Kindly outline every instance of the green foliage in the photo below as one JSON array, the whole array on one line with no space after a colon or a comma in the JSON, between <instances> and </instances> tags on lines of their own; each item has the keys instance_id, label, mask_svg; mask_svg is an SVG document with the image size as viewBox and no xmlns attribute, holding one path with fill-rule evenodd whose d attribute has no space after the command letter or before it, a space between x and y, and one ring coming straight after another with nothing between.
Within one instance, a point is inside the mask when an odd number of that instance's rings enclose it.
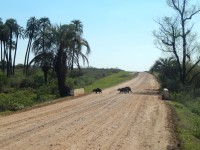
<instances>
[{"instance_id":1,"label":"green foliage","mask_svg":"<svg viewBox=\"0 0 200 150\"><path fill-rule=\"evenodd\" d=\"M22 109L29 106L32 106L34 103L33 99L36 97L36 93L35 95L32 90L28 89L29 90L21 91L17 91L14 93L7 94L1 93L0 96L0 111L3 111L7 110L14 111Z\"/></svg>"},{"instance_id":2,"label":"green foliage","mask_svg":"<svg viewBox=\"0 0 200 150\"><path fill-rule=\"evenodd\" d=\"M177 116L177 121L176 121L178 136L179 134L179 138L181 141L181 149L184 150L199 150L200 148L200 116L192 112L191 109L182 104L178 102L172 102L172 101L168 103L171 105L172 105L175 111L175 115Z\"/></svg>"},{"instance_id":3,"label":"green foliage","mask_svg":"<svg viewBox=\"0 0 200 150\"><path fill-rule=\"evenodd\" d=\"M167 88L171 91L178 91L182 88L182 84L179 77L178 71L177 64L173 57L169 57L171 58L161 58L155 62L153 66L151 67L150 72L157 74L157 77L160 83L162 89L163 88Z\"/></svg>"},{"instance_id":4,"label":"green foliage","mask_svg":"<svg viewBox=\"0 0 200 150\"><path fill-rule=\"evenodd\" d=\"M188 108L192 113L196 113L195 114L200 116L200 97L196 97L193 93L179 92L177 93L172 93L171 95L172 99L182 104Z\"/></svg>"},{"instance_id":5,"label":"green foliage","mask_svg":"<svg viewBox=\"0 0 200 150\"><path fill-rule=\"evenodd\" d=\"M28 88L29 87L34 88L36 86L32 79L28 78L23 78L25 79L22 79L20 84L20 88Z\"/></svg>"},{"instance_id":6,"label":"green foliage","mask_svg":"<svg viewBox=\"0 0 200 150\"><path fill-rule=\"evenodd\" d=\"M36 92L36 96L34 100L36 103L39 103L52 100L56 98L56 95L55 94L51 94L52 91L50 87L45 86L41 86Z\"/></svg>"},{"instance_id":7,"label":"green foliage","mask_svg":"<svg viewBox=\"0 0 200 150\"><path fill-rule=\"evenodd\" d=\"M4 89L2 88L6 86L8 82L8 77L7 79L6 75L0 73L0 92Z\"/></svg>"},{"instance_id":8,"label":"green foliage","mask_svg":"<svg viewBox=\"0 0 200 150\"><path fill-rule=\"evenodd\" d=\"M156 77L158 77L162 90L163 88L167 88L171 91L180 91L178 90L182 89L182 82L181 84L180 80L176 79L177 78L171 79L169 78L163 74L160 74Z\"/></svg>"}]
</instances>

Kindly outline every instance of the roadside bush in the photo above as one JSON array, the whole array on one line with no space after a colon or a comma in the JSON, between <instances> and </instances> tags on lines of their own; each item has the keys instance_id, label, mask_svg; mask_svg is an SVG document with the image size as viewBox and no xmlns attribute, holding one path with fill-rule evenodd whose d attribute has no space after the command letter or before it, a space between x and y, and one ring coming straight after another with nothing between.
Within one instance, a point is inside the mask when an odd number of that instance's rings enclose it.
<instances>
[{"instance_id":1,"label":"roadside bush","mask_svg":"<svg viewBox=\"0 0 200 150\"><path fill-rule=\"evenodd\" d=\"M164 74L159 74L158 77L159 83L160 81L161 88L167 88L171 91L177 91L175 92L180 91L181 88L182 90L182 85L180 81L177 79L171 79L167 78Z\"/></svg>"},{"instance_id":2,"label":"roadside bush","mask_svg":"<svg viewBox=\"0 0 200 150\"><path fill-rule=\"evenodd\" d=\"M37 96L30 90L26 90L24 91L17 91L14 93L5 94L5 93L0 94L0 111L7 111L5 110L16 111L22 109L26 107L32 106L34 103L34 98Z\"/></svg>"},{"instance_id":3,"label":"roadside bush","mask_svg":"<svg viewBox=\"0 0 200 150\"><path fill-rule=\"evenodd\" d=\"M38 88L43 85L45 84L44 77L42 76L35 75L33 78L32 76L33 80L34 84L35 82L34 86L37 88Z\"/></svg>"},{"instance_id":4,"label":"roadside bush","mask_svg":"<svg viewBox=\"0 0 200 150\"><path fill-rule=\"evenodd\" d=\"M25 78L23 79L22 79L20 84L20 88L26 88L30 87L33 88L37 87L36 83L31 79L29 78Z\"/></svg>"},{"instance_id":5,"label":"roadside bush","mask_svg":"<svg viewBox=\"0 0 200 150\"><path fill-rule=\"evenodd\" d=\"M171 96L173 100L178 102L182 104L188 108L191 112L196 114L200 116L200 97L195 97L193 93L179 92L180 93L175 93L171 94Z\"/></svg>"},{"instance_id":6,"label":"roadside bush","mask_svg":"<svg viewBox=\"0 0 200 150\"><path fill-rule=\"evenodd\" d=\"M73 79L69 77L66 79L66 85L71 89L75 88L74 87L74 79Z\"/></svg>"},{"instance_id":7,"label":"roadside bush","mask_svg":"<svg viewBox=\"0 0 200 150\"><path fill-rule=\"evenodd\" d=\"M56 96L54 95L49 94L38 91L36 92L36 96L34 100L36 103L39 103L52 100L56 98Z\"/></svg>"},{"instance_id":8,"label":"roadside bush","mask_svg":"<svg viewBox=\"0 0 200 150\"><path fill-rule=\"evenodd\" d=\"M0 74L0 92L4 89L2 88L6 86L8 82L8 77L7 79L6 75L2 74Z\"/></svg>"}]
</instances>

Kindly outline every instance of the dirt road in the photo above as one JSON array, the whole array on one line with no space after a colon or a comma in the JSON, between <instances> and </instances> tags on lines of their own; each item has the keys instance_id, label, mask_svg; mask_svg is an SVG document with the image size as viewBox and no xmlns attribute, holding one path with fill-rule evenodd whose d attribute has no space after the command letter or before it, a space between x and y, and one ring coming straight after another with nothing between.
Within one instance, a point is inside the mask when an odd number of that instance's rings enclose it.
<instances>
[{"instance_id":1,"label":"dirt road","mask_svg":"<svg viewBox=\"0 0 200 150\"><path fill-rule=\"evenodd\" d=\"M137 150L165 150L170 143L171 137L167 116L168 110L164 102L160 100L160 96L155 93L158 88L158 84L152 75L145 73L141 73L134 79L114 87L104 90L102 94L92 94L74 99L69 101L64 101L47 106L34 109L24 112L5 117L0 117L0 149L3 150L67 150ZM127 94L119 94L117 87L130 86L134 92Z\"/></svg>"}]
</instances>

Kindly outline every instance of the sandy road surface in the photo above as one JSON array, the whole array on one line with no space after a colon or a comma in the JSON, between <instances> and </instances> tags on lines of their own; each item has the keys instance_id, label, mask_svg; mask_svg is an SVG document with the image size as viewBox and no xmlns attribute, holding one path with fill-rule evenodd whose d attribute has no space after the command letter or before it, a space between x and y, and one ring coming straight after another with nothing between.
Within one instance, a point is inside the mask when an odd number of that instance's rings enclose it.
<instances>
[{"instance_id":1,"label":"sandy road surface","mask_svg":"<svg viewBox=\"0 0 200 150\"><path fill-rule=\"evenodd\" d=\"M170 143L171 136L168 125L167 114L168 110L164 102L160 100L160 96L155 93L159 86L151 74L141 73L135 79L109 89L103 91L103 94L92 94L69 101L65 101L43 107L20 113L5 117L0 117L0 149L21 150L67 150L65 149L74 150L125 150L165 150ZM129 86L133 89L133 93L125 94L119 94L116 88L125 86Z\"/></svg>"}]
</instances>

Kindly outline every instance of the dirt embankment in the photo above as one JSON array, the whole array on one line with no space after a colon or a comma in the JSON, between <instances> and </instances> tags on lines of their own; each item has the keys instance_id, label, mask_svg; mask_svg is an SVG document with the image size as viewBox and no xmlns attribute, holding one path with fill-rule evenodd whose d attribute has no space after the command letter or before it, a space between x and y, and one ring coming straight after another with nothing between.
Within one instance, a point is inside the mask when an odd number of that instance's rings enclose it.
<instances>
[{"instance_id":1,"label":"dirt embankment","mask_svg":"<svg viewBox=\"0 0 200 150\"><path fill-rule=\"evenodd\" d=\"M47 106L20 113L5 117L0 117L0 149L3 150L11 149L28 150L39 150L37 149L46 150L67 150L65 149L74 150L100 150L98 149L107 150L165 150L173 142L168 123L168 109L163 101L160 100L160 96L156 93L158 89L158 84L152 75L145 73L141 73L134 79L114 87L104 90L102 94L92 94L69 101L65 101ZM119 94L116 88L130 86L134 93L124 94Z\"/></svg>"}]
</instances>

